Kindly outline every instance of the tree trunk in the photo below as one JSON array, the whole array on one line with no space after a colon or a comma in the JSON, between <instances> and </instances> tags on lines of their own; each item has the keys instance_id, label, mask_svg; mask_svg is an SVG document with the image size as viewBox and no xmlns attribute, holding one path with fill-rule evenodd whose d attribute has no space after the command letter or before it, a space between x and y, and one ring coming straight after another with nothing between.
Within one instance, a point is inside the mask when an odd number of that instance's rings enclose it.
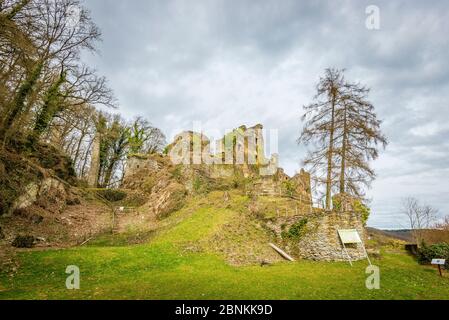
<instances>
[{"instance_id":1,"label":"tree trunk","mask_svg":"<svg viewBox=\"0 0 449 320\"><path fill-rule=\"evenodd\" d=\"M100 153L101 137L100 133L97 132L95 135L92 148L91 161L91 166L89 171L88 180L88 185L95 188L98 187L99 174L100 168Z\"/></svg>"},{"instance_id":2,"label":"tree trunk","mask_svg":"<svg viewBox=\"0 0 449 320\"><path fill-rule=\"evenodd\" d=\"M94 139L91 139L91 140L88 146L84 155L83 165L82 166L80 176L84 178L86 170L86 168L88 160L89 150L91 150L93 143Z\"/></svg>"},{"instance_id":3,"label":"tree trunk","mask_svg":"<svg viewBox=\"0 0 449 320\"><path fill-rule=\"evenodd\" d=\"M3 136L6 132L12 125L16 119L20 116L25 106L25 101L32 91L41 74L43 67L43 62L39 62L32 71L27 77L25 81L20 87L13 101L9 111L6 116L1 129L0 130L0 136Z\"/></svg>"},{"instance_id":4,"label":"tree trunk","mask_svg":"<svg viewBox=\"0 0 449 320\"><path fill-rule=\"evenodd\" d=\"M106 188L108 188L112 177L113 170L118 159L114 158L110 160L110 163L108 167L106 168L105 175L103 183L103 187Z\"/></svg>"},{"instance_id":5,"label":"tree trunk","mask_svg":"<svg viewBox=\"0 0 449 320\"><path fill-rule=\"evenodd\" d=\"M85 131L83 130L80 136L77 146L75 154L73 160L74 164L76 164L78 160L79 155L82 143L86 135Z\"/></svg>"},{"instance_id":6,"label":"tree trunk","mask_svg":"<svg viewBox=\"0 0 449 320\"><path fill-rule=\"evenodd\" d=\"M330 137L328 155L328 166L327 170L326 189L326 209L330 211L331 205L331 199L332 177L332 162L333 154L334 150L333 149L335 125L335 113L336 93L334 88L332 91L332 107L331 105L332 111L331 118Z\"/></svg>"},{"instance_id":7,"label":"tree trunk","mask_svg":"<svg viewBox=\"0 0 449 320\"><path fill-rule=\"evenodd\" d=\"M343 194L345 193L345 186L346 180L345 182L346 162L346 158L347 138L348 133L347 122L347 107L345 103L344 110L343 136L341 155L341 163L340 184L340 193Z\"/></svg>"},{"instance_id":8,"label":"tree trunk","mask_svg":"<svg viewBox=\"0 0 449 320\"><path fill-rule=\"evenodd\" d=\"M45 96L44 104L37 117L33 130L31 138L35 141L38 141L41 136L48 128L51 122L57 113L61 103L59 90L61 86L65 81L65 74L62 73L59 77L57 81L50 87Z\"/></svg>"}]
</instances>

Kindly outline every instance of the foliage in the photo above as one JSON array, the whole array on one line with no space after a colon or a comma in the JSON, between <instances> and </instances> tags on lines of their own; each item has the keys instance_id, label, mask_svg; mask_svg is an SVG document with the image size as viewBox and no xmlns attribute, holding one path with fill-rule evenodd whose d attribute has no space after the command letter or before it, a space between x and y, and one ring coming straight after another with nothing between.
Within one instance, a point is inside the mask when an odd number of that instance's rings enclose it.
<instances>
[{"instance_id":1,"label":"foliage","mask_svg":"<svg viewBox=\"0 0 449 320\"><path fill-rule=\"evenodd\" d=\"M295 240L299 240L306 232L306 226L308 222L308 218L303 218L298 221L291 226L288 231L283 231L282 234L282 238L284 239Z\"/></svg>"},{"instance_id":2,"label":"foliage","mask_svg":"<svg viewBox=\"0 0 449 320\"><path fill-rule=\"evenodd\" d=\"M363 224L366 226L368 220L370 215L371 209L367 206L361 201L359 200L355 200L353 203L353 207L355 212L361 213L362 219Z\"/></svg>"},{"instance_id":3,"label":"foliage","mask_svg":"<svg viewBox=\"0 0 449 320\"><path fill-rule=\"evenodd\" d=\"M208 177L204 172L199 171L195 173L193 178L192 183L193 190L195 194L205 194L214 191L218 190L225 191L230 189L231 185L227 179L212 179Z\"/></svg>"},{"instance_id":4,"label":"foliage","mask_svg":"<svg viewBox=\"0 0 449 320\"><path fill-rule=\"evenodd\" d=\"M365 226L369 218L371 210L370 209L367 205L365 205L361 199L356 199L346 194L340 194L338 195L337 195L332 198L333 208L336 211L340 211L344 209L342 203L343 199L346 199L346 201L350 201L350 205L354 211L361 214L362 221Z\"/></svg>"},{"instance_id":5,"label":"foliage","mask_svg":"<svg viewBox=\"0 0 449 320\"><path fill-rule=\"evenodd\" d=\"M140 154L138 153L147 154L153 154L162 151L163 146L166 144L166 140L165 136L160 129L153 127L148 121L144 119L139 117L133 123L130 127L128 141L130 148L130 153Z\"/></svg>"},{"instance_id":6,"label":"foliage","mask_svg":"<svg viewBox=\"0 0 449 320\"><path fill-rule=\"evenodd\" d=\"M447 243L442 243L438 244L435 244L428 246L424 244L419 248L418 253L418 261L422 264L430 264L433 258L434 259L446 259L446 266L445 264L446 269L449 269L449 244Z\"/></svg>"},{"instance_id":7,"label":"foliage","mask_svg":"<svg viewBox=\"0 0 449 320\"><path fill-rule=\"evenodd\" d=\"M195 193L200 193L201 190L203 185L203 181L202 181L201 177L196 175L193 180L192 185L193 183L193 189Z\"/></svg>"},{"instance_id":8,"label":"foliage","mask_svg":"<svg viewBox=\"0 0 449 320\"><path fill-rule=\"evenodd\" d=\"M32 139L36 140L47 130L51 122L61 108L63 103L61 94L60 89L66 80L66 73L62 72L57 81L50 87L45 95L43 105L40 111L37 115L32 135Z\"/></svg>"},{"instance_id":9,"label":"foliage","mask_svg":"<svg viewBox=\"0 0 449 320\"><path fill-rule=\"evenodd\" d=\"M339 197L333 197L332 200L333 209L337 211L341 211L342 207L342 199Z\"/></svg>"},{"instance_id":10,"label":"foliage","mask_svg":"<svg viewBox=\"0 0 449 320\"><path fill-rule=\"evenodd\" d=\"M297 186L295 182L290 180L286 180L288 181L283 181L282 184L287 193L288 196L293 197L295 193Z\"/></svg>"},{"instance_id":11,"label":"foliage","mask_svg":"<svg viewBox=\"0 0 449 320\"><path fill-rule=\"evenodd\" d=\"M158 182L155 176L149 175L151 176L146 177L142 184L141 188L142 190L143 191L149 194L152 190L153 188L156 184Z\"/></svg>"}]
</instances>

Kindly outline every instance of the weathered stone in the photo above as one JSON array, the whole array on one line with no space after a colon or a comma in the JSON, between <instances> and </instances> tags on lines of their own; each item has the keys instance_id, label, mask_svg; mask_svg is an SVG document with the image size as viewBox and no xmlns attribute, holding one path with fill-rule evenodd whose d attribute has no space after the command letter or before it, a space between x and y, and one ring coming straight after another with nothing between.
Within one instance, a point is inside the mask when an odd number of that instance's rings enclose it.
<instances>
[{"instance_id":1,"label":"weathered stone","mask_svg":"<svg viewBox=\"0 0 449 320\"><path fill-rule=\"evenodd\" d=\"M180 209L183 205L186 192L185 188L180 184L175 182L171 182L164 187L162 187L150 196L149 203L155 215L160 219L165 217L174 211Z\"/></svg>"},{"instance_id":2,"label":"weathered stone","mask_svg":"<svg viewBox=\"0 0 449 320\"><path fill-rule=\"evenodd\" d=\"M61 211L65 202L66 193L64 185L58 180L51 178L47 178L38 183L33 182L27 185L23 194L19 196L11 207L9 215L13 214L16 215L22 215L25 209L36 203L43 208L47 208L48 204L58 208L56 211Z\"/></svg>"},{"instance_id":3,"label":"weathered stone","mask_svg":"<svg viewBox=\"0 0 449 320\"><path fill-rule=\"evenodd\" d=\"M229 133L222 139L216 142L215 153L211 152L209 139L202 134L189 131L177 135L173 143L167 148L169 154L164 158L172 165L181 167L182 182L190 193L194 191L192 179L195 175L194 171L202 171L201 175L207 179L219 179L230 180L240 177L251 180L251 189L246 191L267 196L288 196L293 197L305 203L311 204L310 175L303 170L292 178L285 174L283 170L278 166L279 159L277 154L273 154L270 159L266 158L264 152L263 125L257 125L250 128L243 126ZM167 164L162 162L160 158L152 155L132 155L128 159L124 182L124 187L135 189L138 185L142 185L140 178L144 177L147 182L148 177L164 169Z\"/></svg>"},{"instance_id":4,"label":"weathered stone","mask_svg":"<svg viewBox=\"0 0 449 320\"><path fill-rule=\"evenodd\" d=\"M30 183L25 189L25 190L24 194L19 197L15 202L12 207L12 212L29 207L30 206L35 202L36 202L39 192L40 186L36 183Z\"/></svg>"},{"instance_id":5,"label":"weathered stone","mask_svg":"<svg viewBox=\"0 0 449 320\"><path fill-rule=\"evenodd\" d=\"M150 172L156 172L159 168L158 163L154 158L147 156L148 157L135 155L129 157L126 166L125 174L124 179L126 181L130 180L130 176L131 177L137 173L141 172L144 170L146 170Z\"/></svg>"},{"instance_id":6,"label":"weathered stone","mask_svg":"<svg viewBox=\"0 0 449 320\"><path fill-rule=\"evenodd\" d=\"M321 261L346 261L347 257L338 234L338 230L345 229L356 229L360 235L362 239L365 239L365 231L360 213L350 211L344 212L324 211L323 212L304 216L304 215L293 217L279 217L273 221L269 221L267 225L277 236L280 242L284 242L285 248L288 253L299 258ZM289 229L295 223L304 218L307 218L307 231L303 234L299 240L285 243L282 237L282 232ZM347 246L347 251L352 260L360 260L365 258L365 254L361 245L360 244L352 246Z\"/></svg>"}]
</instances>

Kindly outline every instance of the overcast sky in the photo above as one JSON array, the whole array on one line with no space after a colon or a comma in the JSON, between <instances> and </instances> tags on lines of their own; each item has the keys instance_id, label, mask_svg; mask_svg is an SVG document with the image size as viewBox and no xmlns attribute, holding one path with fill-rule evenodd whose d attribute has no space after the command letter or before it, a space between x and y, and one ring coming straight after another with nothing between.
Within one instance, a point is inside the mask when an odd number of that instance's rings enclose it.
<instances>
[{"instance_id":1,"label":"overcast sky","mask_svg":"<svg viewBox=\"0 0 449 320\"><path fill-rule=\"evenodd\" d=\"M164 131L168 137L191 128L194 121L201 121L205 131L230 129L245 124L249 126L261 123L268 129L278 129L281 166L291 175L298 169L306 151L295 143L301 129L302 106L312 101L316 83L326 67L345 68L348 80L358 81L372 88L371 98L391 144L373 164L379 176L368 193L372 201L372 215L368 225L381 228L407 228L407 222L400 212L401 197L414 196L437 207L441 214L449 214L449 1L327 1L193 0L177 1L131 0L127 1L83 0L103 32L103 41L99 46L99 55L85 58L107 78L120 103L120 112L128 119L141 114ZM369 30L366 26L365 8L375 4L380 10L380 30Z\"/></svg>"}]
</instances>

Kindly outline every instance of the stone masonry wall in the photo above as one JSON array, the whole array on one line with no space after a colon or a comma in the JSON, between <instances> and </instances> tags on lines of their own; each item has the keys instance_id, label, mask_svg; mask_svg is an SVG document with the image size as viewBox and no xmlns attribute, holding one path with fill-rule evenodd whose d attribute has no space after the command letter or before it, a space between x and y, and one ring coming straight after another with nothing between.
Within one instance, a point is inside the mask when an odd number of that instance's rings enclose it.
<instances>
[{"instance_id":1,"label":"stone masonry wall","mask_svg":"<svg viewBox=\"0 0 449 320\"><path fill-rule=\"evenodd\" d=\"M318 219L315 232L307 235L298 243L299 251L300 256L308 259L326 261L346 261L347 257L345 253L337 231L343 229L356 229L364 242L365 238L365 231L360 214L352 211L348 212L339 212L333 211L322 215L321 219ZM352 260L360 260L365 258L365 254L360 243L356 245L346 245L347 250Z\"/></svg>"},{"instance_id":2,"label":"stone masonry wall","mask_svg":"<svg viewBox=\"0 0 449 320\"><path fill-rule=\"evenodd\" d=\"M361 216L358 212L351 211L343 212L334 211L326 212L325 211L309 215L283 218L281 217L266 225L275 232L284 249L290 254L298 258L320 261L347 261L347 257L345 253L337 231L343 229L356 229L361 237L362 241L365 241L366 235ZM298 241L287 241L283 240L281 235L283 230L288 230L290 227L301 219L307 219L307 223L303 234ZM365 254L361 244L355 245L345 245L350 256L353 261L365 259Z\"/></svg>"}]
</instances>

